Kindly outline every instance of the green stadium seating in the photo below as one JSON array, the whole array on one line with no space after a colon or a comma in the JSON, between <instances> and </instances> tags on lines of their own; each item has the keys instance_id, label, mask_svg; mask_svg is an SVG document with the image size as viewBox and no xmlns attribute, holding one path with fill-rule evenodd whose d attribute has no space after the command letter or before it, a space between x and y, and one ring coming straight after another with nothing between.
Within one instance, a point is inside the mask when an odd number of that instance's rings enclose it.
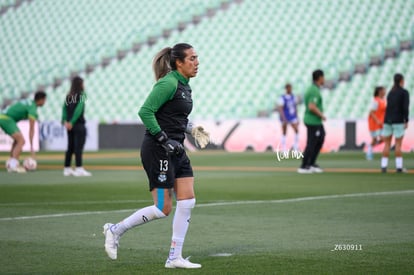
<instances>
[{"instance_id":1,"label":"green stadium seating","mask_svg":"<svg viewBox=\"0 0 414 275\"><path fill-rule=\"evenodd\" d=\"M59 0L41 0L43 1L22 2L19 9L13 9L2 15L0 23L0 35L2 42L0 47L2 59L1 66L1 71L5 80L1 83L9 83L20 91L34 90L39 84L49 84L55 78L67 77L71 71L83 71L86 66L99 64L103 58L116 56L119 50L130 49L134 44L145 43L151 37L161 36L164 29L176 27L182 20L192 20L191 16L206 12L208 8L217 7L222 1L217 0L205 1L194 1L190 2L185 0L173 1L166 0L156 1L113 0L109 1ZM13 1L3 0L2 5L11 5Z\"/></svg>"},{"instance_id":2,"label":"green stadium seating","mask_svg":"<svg viewBox=\"0 0 414 275\"><path fill-rule=\"evenodd\" d=\"M8 12L2 16L0 36L5 37L0 45L1 77L2 97L17 97L21 91L34 91L39 84L52 83L55 79L69 76L71 72L84 71L86 64L99 65L89 74L82 73L89 97L87 105L88 118L107 122L134 121L138 119L137 112L154 83L151 67L152 57L162 48L180 42L188 42L196 47L200 60L199 75L190 82L195 103L192 117L216 119L254 117L259 111L272 109L286 82L293 83L295 93L302 95L309 84L312 70L319 68L325 69L327 78L335 84L333 89L324 91L328 118L363 118L372 95L373 87L380 84L388 86L394 73L399 71L408 76L413 74L414 60L412 51L402 51L401 42L414 41L414 2L401 0L387 1L328 0L304 2L299 0L205 1L144 1L122 0L96 2L79 0L44 0L22 5L19 9ZM56 90L48 86L49 102L43 109L44 118L55 119L61 114L55 108L60 105L69 87L69 83L66 79ZM122 60L111 58L103 69L100 65L104 59L116 56L123 51L127 51ZM228 8L220 8L199 19L195 19L221 6L225 2L229 3ZM379 67L368 66L374 58L379 58ZM149 44L145 43L150 37L161 37ZM412 92L414 87L407 79L407 89ZM395 52L395 56L387 59L389 51ZM362 67L367 74L358 74ZM169 36L163 36L165 30L169 30ZM128 51L139 45L136 52ZM339 82L347 78L350 82Z\"/></svg>"},{"instance_id":3,"label":"green stadium seating","mask_svg":"<svg viewBox=\"0 0 414 275\"><path fill-rule=\"evenodd\" d=\"M410 103L414 102L414 82L411 77L414 72L414 51L403 51L397 59L386 59L382 67L371 67L366 75L357 74L353 78L351 82L341 82L333 91L324 91L324 100L330 102L330 104L325 105L327 117L332 118L365 118L367 115L375 86L384 86L388 92L391 88L393 83L393 75L398 72L402 73L405 77L405 87L410 93ZM410 115L413 116L414 112L414 104L410 104ZM349 106L352 106L352 112L347 112ZM335 101L336 98L340 100Z\"/></svg>"}]
</instances>

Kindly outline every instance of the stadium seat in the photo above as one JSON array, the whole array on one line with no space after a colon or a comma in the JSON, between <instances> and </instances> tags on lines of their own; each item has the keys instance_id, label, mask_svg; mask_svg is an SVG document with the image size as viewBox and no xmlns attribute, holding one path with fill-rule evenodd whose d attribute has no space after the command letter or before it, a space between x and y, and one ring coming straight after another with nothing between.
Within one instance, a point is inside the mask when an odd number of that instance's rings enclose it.
<instances>
[{"instance_id":1,"label":"stadium seat","mask_svg":"<svg viewBox=\"0 0 414 275\"><path fill-rule=\"evenodd\" d=\"M99 64L85 79L87 90L93 100L88 103L88 115L91 119L104 120L137 120L136 113L154 83L151 67L152 58L159 49L180 42L188 42L196 47L200 60L199 76L190 82L194 92L195 107L191 117L196 118L214 117L235 118L256 116L259 110L272 108L285 83L290 82L296 87L295 92L302 94L310 82L311 71L319 67L325 69L327 80L333 80L337 84L334 89L323 93L329 105L327 111L330 117L341 118L351 111L354 117L366 117L362 111L364 102L372 97L372 88L379 84L388 85L396 69L405 74L412 73L413 61L412 52L400 49L401 42L414 38L414 25L412 19L414 7L410 1L343 1L339 0L304 3L300 0L262 1L257 0L240 2L219 0L189 2L185 0L175 1L149 1L117 0L99 3L77 0L45 1L34 1L30 4L3 14L0 32L2 39L0 60L2 82L12 86L15 91L2 94L12 97L18 96L21 91L34 90L37 86L85 69L86 65ZM361 99L349 101L353 109L340 109L329 106L340 103L345 95ZM379 57L381 67L368 67L372 57ZM195 18L217 7L215 12L193 24ZM121 61L117 59L119 53L129 50L136 46L137 51L127 53ZM50 97L61 97L60 88L50 91ZM349 82L338 82L343 73L349 73ZM47 115L53 116L53 104L46 104ZM111 58L105 68L99 67L104 58ZM388 59L386 55L391 50L400 54ZM224 2L230 3L226 9L220 9ZM151 37L158 37L149 44L145 42ZM170 29L169 37L163 35L163 31ZM187 26L181 29L179 24L185 21ZM358 75L362 68L366 76ZM106 112L100 112L101 106L105 106ZM68 84L66 80L63 86L68 90ZM413 90L412 83L406 88Z\"/></svg>"}]
</instances>

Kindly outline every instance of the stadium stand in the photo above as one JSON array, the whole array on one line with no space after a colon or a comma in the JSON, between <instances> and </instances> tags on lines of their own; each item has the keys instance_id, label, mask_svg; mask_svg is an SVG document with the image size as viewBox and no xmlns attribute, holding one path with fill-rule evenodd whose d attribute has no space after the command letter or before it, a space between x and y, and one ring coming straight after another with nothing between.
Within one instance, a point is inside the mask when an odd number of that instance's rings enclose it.
<instances>
[{"instance_id":1,"label":"stadium stand","mask_svg":"<svg viewBox=\"0 0 414 275\"><path fill-rule=\"evenodd\" d=\"M340 82L334 90L325 90L324 97L327 115L329 118L347 118L351 119L364 118L367 116L369 107L375 86L385 86L388 92L392 86L392 78L395 72L404 72L406 76L405 81L405 86L410 92L410 102L414 101L414 82L411 77L414 73L414 51L402 51L398 58L385 60L382 66L375 66L370 68L367 74L357 74L353 76L352 81L348 82ZM410 112L413 116L414 108L412 103Z\"/></svg>"},{"instance_id":2,"label":"stadium stand","mask_svg":"<svg viewBox=\"0 0 414 275\"><path fill-rule=\"evenodd\" d=\"M40 1L31 0L30 5L23 3L20 8L2 15L0 34L2 38L0 61L2 72L0 80L3 98L17 98L24 92L34 91L38 86L45 86L49 95L49 102L42 111L45 119L57 119L63 97L69 88L68 77L79 72L84 76L90 103L87 105L89 118L109 122L137 121L136 113L154 82L151 70L152 58L159 49L183 41L193 44L199 54L201 63L198 77L191 80L196 103L192 118L231 118L254 117L261 110L270 110L281 93L286 82L292 82L296 93L302 94L309 83L311 71L316 68L325 69L329 90L324 90L328 117L337 118L365 118L367 102L371 99L373 87L380 84L389 87L394 73L398 71L408 76L413 74L414 2L401 0L393 1L362 1L328 0L305 3L299 0L287 1L219 1L142 1L122 0L95 2L82 0ZM414 85L407 77L407 89L413 93ZM411 103L411 115L414 110Z\"/></svg>"},{"instance_id":3,"label":"stadium stand","mask_svg":"<svg viewBox=\"0 0 414 275\"><path fill-rule=\"evenodd\" d=\"M196 16L203 12L220 4L218 0L204 1L128 1L118 0L110 1L106 0L97 2L80 0L65 0L59 1L45 0L41 1L22 2L19 9L13 9L2 16L0 29L2 60L2 82L11 85L20 91L32 91L39 85L44 85L71 74L84 71L87 66L96 65L108 58L115 58L121 50L130 49L157 37L161 37L164 31L186 23L182 20L192 20L192 17L184 17L185 12L192 16Z\"/></svg>"}]
</instances>

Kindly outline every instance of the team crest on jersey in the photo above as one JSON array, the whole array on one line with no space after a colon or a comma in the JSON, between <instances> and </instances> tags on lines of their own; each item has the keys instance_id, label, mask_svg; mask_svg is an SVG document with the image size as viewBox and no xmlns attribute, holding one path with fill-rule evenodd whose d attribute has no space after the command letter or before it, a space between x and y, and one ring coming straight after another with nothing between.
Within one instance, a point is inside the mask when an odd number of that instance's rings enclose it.
<instances>
[{"instance_id":1,"label":"team crest on jersey","mask_svg":"<svg viewBox=\"0 0 414 275\"><path fill-rule=\"evenodd\" d=\"M165 182L167 179L167 175L165 173L161 172L158 177L159 182Z\"/></svg>"}]
</instances>

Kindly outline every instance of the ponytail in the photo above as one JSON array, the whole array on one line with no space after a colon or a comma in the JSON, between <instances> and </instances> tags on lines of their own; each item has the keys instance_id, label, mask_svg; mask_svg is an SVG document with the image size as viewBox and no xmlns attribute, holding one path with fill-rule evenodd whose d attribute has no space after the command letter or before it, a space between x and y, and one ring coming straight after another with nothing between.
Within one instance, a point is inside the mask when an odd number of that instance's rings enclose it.
<instances>
[{"instance_id":1,"label":"ponytail","mask_svg":"<svg viewBox=\"0 0 414 275\"><path fill-rule=\"evenodd\" d=\"M153 69L156 81L157 81L171 71L171 67L170 63L171 59L171 54L172 48L170 47L166 47L160 51L156 54L153 60Z\"/></svg>"},{"instance_id":2,"label":"ponytail","mask_svg":"<svg viewBox=\"0 0 414 275\"><path fill-rule=\"evenodd\" d=\"M84 88L83 85L83 78L80 77L80 76L76 76L72 79L71 84L71 86L69 91L68 96L80 96L82 93Z\"/></svg>"}]
</instances>

